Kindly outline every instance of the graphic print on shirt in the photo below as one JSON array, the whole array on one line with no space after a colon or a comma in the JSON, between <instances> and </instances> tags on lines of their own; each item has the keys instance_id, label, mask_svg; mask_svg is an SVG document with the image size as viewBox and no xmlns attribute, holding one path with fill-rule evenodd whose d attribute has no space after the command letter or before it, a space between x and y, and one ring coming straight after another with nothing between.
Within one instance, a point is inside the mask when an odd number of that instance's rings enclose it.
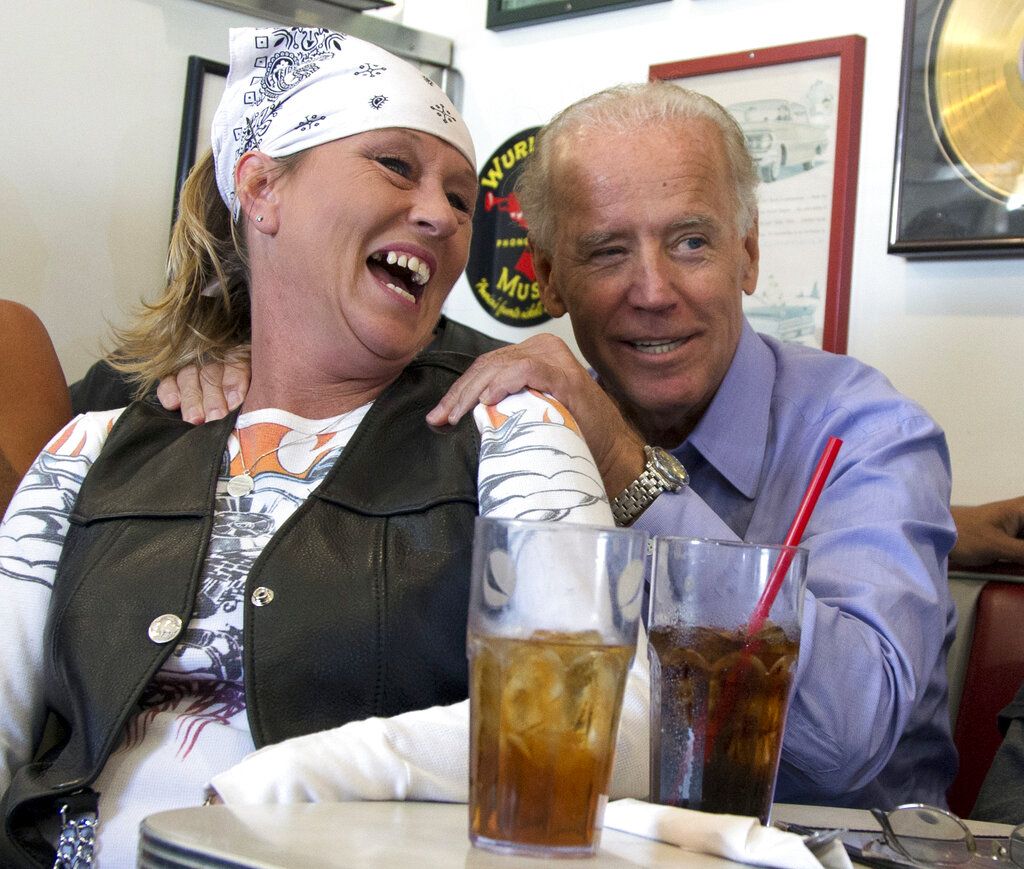
<instances>
[{"instance_id":1,"label":"graphic print on shirt","mask_svg":"<svg viewBox=\"0 0 1024 869\"><path fill-rule=\"evenodd\" d=\"M178 758L186 759L206 727L211 723L229 724L234 717L245 714L242 641L245 586L253 565L278 529L327 474L352 431L308 434L274 422L260 422L237 430L247 464L239 454L239 438L232 436L219 475L210 543L192 616L178 643L140 700L140 711L126 735L125 749L144 736L153 709L177 714ZM236 498L227 492L229 478L247 471L256 483L252 492Z\"/></svg>"},{"instance_id":2,"label":"graphic print on shirt","mask_svg":"<svg viewBox=\"0 0 1024 869\"><path fill-rule=\"evenodd\" d=\"M474 412L481 436L478 488L480 515L530 520L565 520L568 516L580 521L598 521L602 514L597 505L608 504L604 487L576 421L565 407L551 396L532 390L525 390L491 406L480 405Z\"/></svg>"},{"instance_id":3,"label":"graphic print on shirt","mask_svg":"<svg viewBox=\"0 0 1024 869\"><path fill-rule=\"evenodd\" d=\"M9 510L11 517L0 540L0 576L41 584L52 590L54 575L69 525L68 519L87 472L120 411L103 415L98 426L89 426L81 416L68 424L47 446L27 472L17 492L17 502L12 501Z\"/></svg>"},{"instance_id":4,"label":"graphic print on shirt","mask_svg":"<svg viewBox=\"0 0 1024 869\"><path fill-rule=\"evenodd\" d=\"M233 718L245 710L244 687L241 683L214 681L203 679L190 680L178 678L169 679L158 673L144 689L139 701L140 711L127 722L123 740L117 751L129 751L138 747L146 737L149 726L160 714L175 713L177 724L175 735L178 744L176 757L182 761L188 757L204 728L211 723L229 724Z\"/></svg>"}]
</instances>

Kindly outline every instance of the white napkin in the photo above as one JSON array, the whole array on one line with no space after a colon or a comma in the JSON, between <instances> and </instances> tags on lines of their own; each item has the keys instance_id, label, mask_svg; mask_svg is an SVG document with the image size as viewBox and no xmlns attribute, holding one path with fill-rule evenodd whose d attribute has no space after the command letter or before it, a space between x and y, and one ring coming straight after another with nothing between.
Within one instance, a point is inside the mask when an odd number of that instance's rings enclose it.
<instances>
[{"instance_id":1,"label":"white napkin","mask_svg":"<svg viewBox=\"0 0 1024 869\"><path fill-rule=\"evenodd\" d=\"M608 804L604 818L604 827L675 845L686 850L722 857L733 861L782 869L851 869L852 865L840 842L836 840L820 860L806 848L799 836L771 827L763 827L756 818L702 812L644 802L634 799L624 799Z\"/></svg>"},{"instance_id":2,"label":"white napkin","mask_svg":"<svg viewBox=\"0 0 1024 869\"><path fill-rule=\"evenodd\" d=\"M455 705L412 711L390 718L370 718L269 745L253 753L229 769L213 777L210 784L224 802L231 805L279 804L358 800L421 800L441 802L466 802L468 797L468 700Z\"/></svg>"}]
</instances>

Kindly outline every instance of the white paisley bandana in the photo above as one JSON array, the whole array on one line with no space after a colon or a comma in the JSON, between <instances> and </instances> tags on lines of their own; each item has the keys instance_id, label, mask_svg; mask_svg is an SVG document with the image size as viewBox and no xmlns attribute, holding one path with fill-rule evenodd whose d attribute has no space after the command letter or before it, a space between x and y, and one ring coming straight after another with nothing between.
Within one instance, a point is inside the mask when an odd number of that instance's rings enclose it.
<instances>
[{"instance_id":1,"label":"white paisley bandana","mask_svg":"<svg viewBox=\"0 0 1024 869\"><path fill-rule=\"evenodd\" d=\"M386 128L405 128L429 133L453 145L475 167L475 153L469 130L444 91L409 63L366 41L322 28L239 28L230 30L230 69L225 91L212 123L212 143L218 187L223 200L237 217L233 171L240 156L255 149L276 158L365 131Z\"/></svg>"}]
</instances>

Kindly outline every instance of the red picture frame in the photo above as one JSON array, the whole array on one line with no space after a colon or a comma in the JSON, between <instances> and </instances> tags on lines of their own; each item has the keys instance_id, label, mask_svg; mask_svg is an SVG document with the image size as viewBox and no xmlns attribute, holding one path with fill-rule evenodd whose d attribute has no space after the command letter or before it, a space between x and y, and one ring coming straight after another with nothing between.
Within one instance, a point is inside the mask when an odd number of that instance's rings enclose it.
<instances>
[{"instance_id":1,"label":"red picture frame","mask_svg":"<svg viewBox=\"0 0 1024 869\"><path fill-rule=\"evenodd\" d=\"M866 39L858 35L844 36L652 65L649 70L649 79L669 80L705 93L725 104L715 90L729 91L729 77L748 71L772 67L772 78L783 91L787 79L794 81L819 67L806 66L808 61L838 62L836 78L822 85L834 89L834 102L823 96L820 104L827 105L835 131L832 143L818 143L814 154L801 153L791 161L792 167L778 165L786 159L781 133L771 163L760 163L762 177L772 181L798 177L797 159L806 170L832 164L829 214L822 214L821 232L827 231L827 269L823 310L815 313L821 348L836 353L846 353L856 202L865 52ZM772 142L772 135L750 132L744 127L753 154L755 143ZM767 216L762 205L761 222L761 244L763 252L771 240L766 238ZM730 84L734 90L741 80L734 79ZM790 103L795 114L800 103Z\"/></svg>"}]
</instances>

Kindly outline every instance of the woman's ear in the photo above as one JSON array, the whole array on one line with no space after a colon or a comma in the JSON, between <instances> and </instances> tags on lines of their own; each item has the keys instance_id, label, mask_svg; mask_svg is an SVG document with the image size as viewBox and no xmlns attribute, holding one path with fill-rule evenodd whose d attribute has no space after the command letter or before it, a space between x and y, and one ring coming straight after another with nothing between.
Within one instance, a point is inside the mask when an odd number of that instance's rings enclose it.
<instances>
[{"instance_id":1,"label":"woman's ear","mask_svg":"<svg viewBox=\"0 0 1024 869\"><path fill-rule=\"evenodd\" d=\"M235 182L236 196L247 224L257 232L272 235L278 231L279 222L277 181L281 177L274 160L260 151L248 151L240 158L235 168Z\"/></svg>"}]
</instances>

